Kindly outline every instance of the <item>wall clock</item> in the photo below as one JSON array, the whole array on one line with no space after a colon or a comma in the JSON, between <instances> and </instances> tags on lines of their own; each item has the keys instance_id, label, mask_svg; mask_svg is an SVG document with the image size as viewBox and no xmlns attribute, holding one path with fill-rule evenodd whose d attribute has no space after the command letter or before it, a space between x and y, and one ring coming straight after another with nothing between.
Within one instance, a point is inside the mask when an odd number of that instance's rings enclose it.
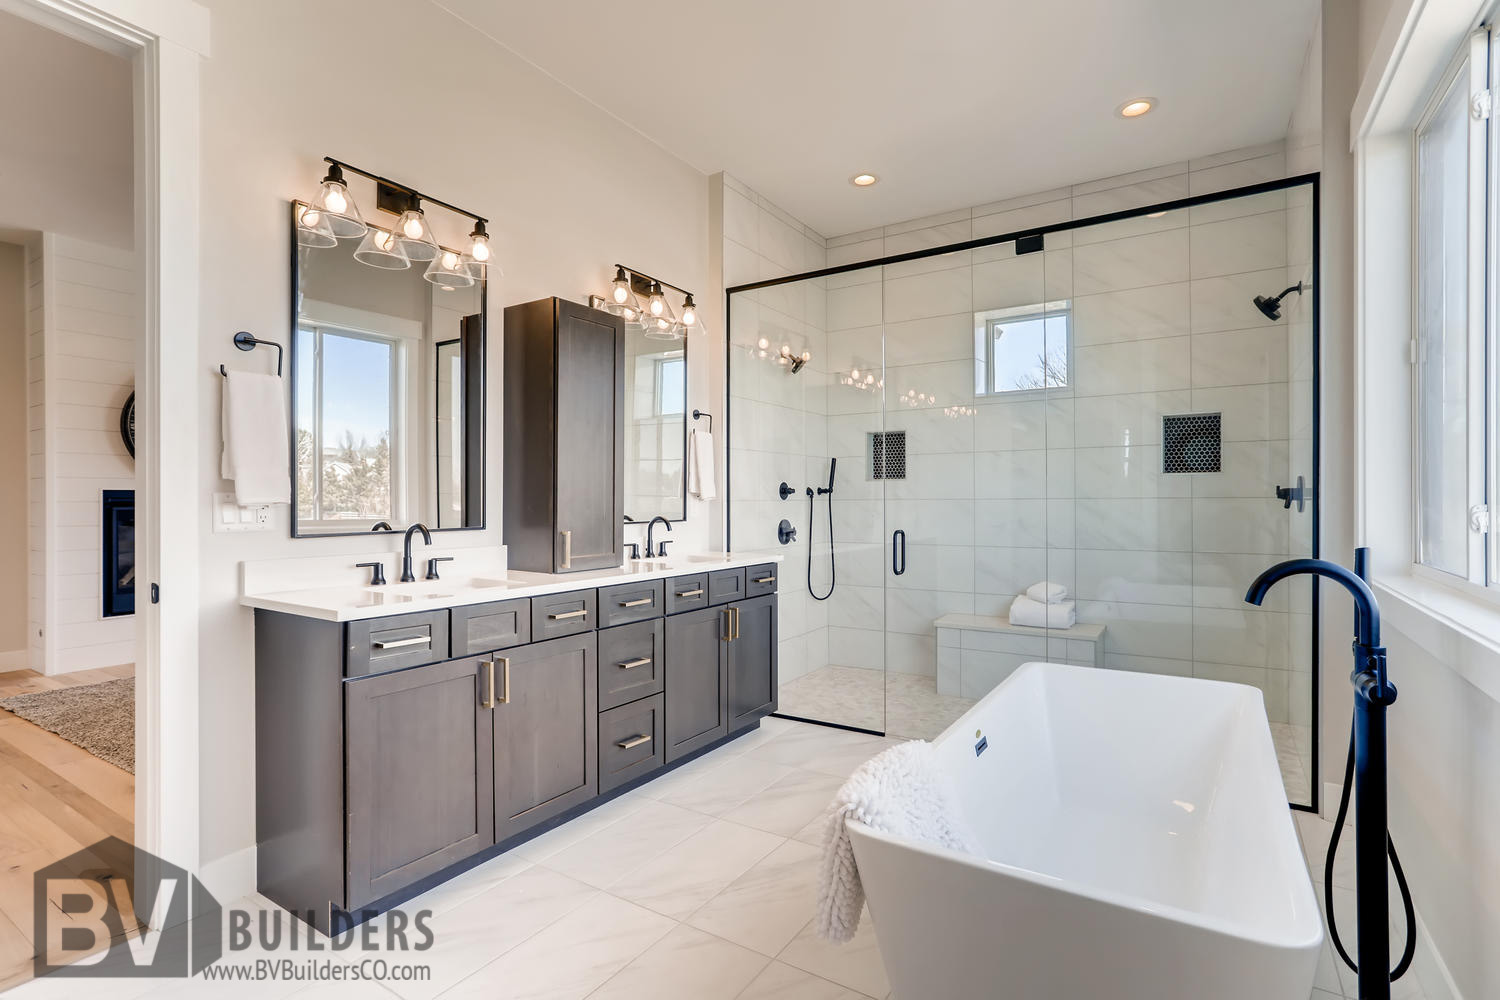
<instances>
[{"instance_id":1,"label":"wall clock","mask_svg":"<svg viewBox=\"0 0 1500 1000\"><path fill-rule=\"evenodd\" d=\"M133 390L121 410L119 425L121 437L131 457L135 458L135 394Z\"/></svg>"}]
</instances>

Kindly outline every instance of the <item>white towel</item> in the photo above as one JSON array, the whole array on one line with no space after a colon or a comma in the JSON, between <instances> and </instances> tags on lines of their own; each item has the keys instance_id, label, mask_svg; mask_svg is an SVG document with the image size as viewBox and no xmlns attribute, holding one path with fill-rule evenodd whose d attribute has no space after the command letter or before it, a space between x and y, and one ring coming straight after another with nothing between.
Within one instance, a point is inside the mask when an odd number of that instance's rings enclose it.
<instances>
[{"instance_id":1,"label":"white towel","mask_svg":"<svg viewBox=\"0 0 1500 1000\"><path fill-rule=\"evenodd\" d=\"M222 413L223 447L221 469L223 478L233 481L236 498L241 505L290 503L291 489L287 417L283 383L280 376L232 371L224 379Z\"/></svg>"},{"instance_id":2,"label":"white towel","mask_svg":"<svg viewBox=\"0 0 1500 1000\"><path fill-rule=\"evenodd\" d=\"M894 746L862 764L838 791L827 815L818 893L816 925L819 935L833 942L847 942L856 934L865 898L845 820L854 819L880 831L970 853L977 853L939 771L933 746L925 741L911 741Z\"/></svg>"},{"instance_id":3,"label":"white towel","mask_svg":"<svg viewBox=\"0 0 1500 1000\"><path fill-rule=\"evenodd\" d=\"M1056 604L1067 600L1069 596L1068 589L1065 585L1047 581L1043 581L1028 587L1026 591L1026 596L1036 602L1044 604Z\"/></svg>"},{"instance_id":4,"label":"white towel","mask_svg":"<svg viewBox=\"0 0 1500 1000\"><path fill-rule=\"evenodd\" d=\"M691 432L687 461L687 482L689 492L703 500L712 500L716 498L714 455L714 441L711 433L695 429Z\"/></svg>"},{"instance_id":5,"label":"white towel","mask_svg":"<svg viewBox=\"0 0 1500 1000\"><path fill-rule=\"evenodd\" d=\"M1071 627L1076 623L1075 604L1071 599L1052 604L1043 604L1033 600L1025 595L1019 595L1013 601L1009 615L1010 624L1030 627L1062 629Z\"/></svg>"}]
</instances>

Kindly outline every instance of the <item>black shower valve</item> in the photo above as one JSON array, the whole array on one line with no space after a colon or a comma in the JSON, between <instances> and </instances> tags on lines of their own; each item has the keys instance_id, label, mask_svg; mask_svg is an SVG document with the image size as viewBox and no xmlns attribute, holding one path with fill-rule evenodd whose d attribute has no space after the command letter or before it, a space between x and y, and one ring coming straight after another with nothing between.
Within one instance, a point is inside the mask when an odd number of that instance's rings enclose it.
<instances>
[{"instance_id":1,"label":"black shower valve","mask_svg":"<svg viewBox=\"0 0 1500 1000\"><path fill-rule=\"evenodd\" d=\"M787 545L796 539L796 530L789 520L783 518L778 527L778 540L780 544Z\"/></svg>"}]
</instances>

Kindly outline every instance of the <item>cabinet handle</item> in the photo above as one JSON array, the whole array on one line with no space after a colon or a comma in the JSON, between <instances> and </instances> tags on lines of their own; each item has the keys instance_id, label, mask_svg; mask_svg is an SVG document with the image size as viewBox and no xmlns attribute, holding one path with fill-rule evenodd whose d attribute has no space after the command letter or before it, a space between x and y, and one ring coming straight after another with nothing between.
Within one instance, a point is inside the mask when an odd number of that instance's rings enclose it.
<instances>
[{"instance_id":1,"label":"cabinet handle","mask_svg":"<svg viewBox=\"0 0 1500 1000\"><path fill-rule=\"evenodd\" d=\"M757 584L770 584L776 582L776 576L765 576L767 577L757 578L753 582Z\"/></svg>"},{"instance_id":2,"label":"cabinet handle","mask_svg":"<svg viewBox=\"0 0 1500 1000\"><path fill-rule=\"evenodd\" d=\"M485 709L493 709L495 705L495 684L494 663L492 659L488 661L481 661L481 666L485 667L487 672L487 686L485 698L481 702L481 707Z\"/></svg>"},{"instance_id":3,"label":"cabinet handle","mask_svg":"<svg viewBox=\"0 0 1500 1000\"><path fill-rule=\"evenodd\" d=\"M676 593L677 598L689 598L702 596L704 592L702 588Z\"/></svg>"},{"instance_id":4,"label":"cabinet handle","mask_svg":"<svg viewBox=\"0 0 1500 1000\"><path fill-rule=\"evenodd\" d=\"M646 597L639 599L630 601L620 602L620 607L625 608L630 608L650 605L654 603L654 597Z\"/></svg>"},{"instance_id":5,"label":"cabinet handle","mask_svg":"<svg viewBox=\"0 0 1500 1000\"><path fill-rule=\"evenodd\" d=\"M646 743L651 742L653 737L649 734L644 734L616 743L617 747L624 750L628 750Z\"/></svg>"},{"instance_id":6,"label":"cabinet handle","mask_svg":"<svg viewBox=\"0 0 1500 1000\"><path fill-rule=\"evenodd\" d=\"M618 664L619 668L628 670L643 666L650 665L654 660L650 657L643 657Z\"/></svg>"},{"instance_id":7,"label":"cabinet handle","mask_svg":"<svg viewBox=\"0 0 1500 1000\"><path fill-rule=\"evenodd\" d=\"M722 640L726 642L732 641L733 637L732 630L732 609L726 607L724 610Z\"/></svg>"},{"instance_id":8,"label":"cabinet handle","mask_svg":"<svg viewBox=\"0 0 1500 1000\"><path fill-rule=\"evenodd\" d=\"M563 540L563 555L561 568L566 569L571 568L572 552L572 533L569 529L561 532Z\"/></svg>"},{"instance_id":9,"label":"cabinet handle","mask_svg":"<svg viewBox=\"0 0 1500 1000\"><path fill-rule=\"evenodd\" d=\"M549 619L556 621L572 619L587 616L587 608L579 610L561 613L548 614Z\"/></svg>"},{"instance_id":10,"label":"cabinet handle","mask_svg":"<svg viewBox=\"0 0 1500 1000\"><path fill-rule=\"evenodd\" d=\"M740 624L740 610L737 606L730 609L733 613L733 637L736 641L741 637Z\"/></svg>"},{"instance_id":11,"label":"cabinet handle","mask_svg":"<svg viewBox=\"0 0 1500 1000\"><path fill-rule=\"evenodd\" d=\"M505 704L509 703L511 695L510 672L510 658L502 656L499 660L502 666L503 686L503 695L496 699L496 704ZM492 674L491 687L493 691L493 661L491 667Z\"/></svg>"},{"instance_id":12,"label":"cabinet handle","mask_svg":"<svg viewBox=\"0 0 1500 1000\"><path fill-rule=\"evenodd\" d=\"M393 649L421 645L431 645L431 636L419 636L400 640L378 641L372 642L372 647L378 650Z\"/></svg>"}]
</instances>

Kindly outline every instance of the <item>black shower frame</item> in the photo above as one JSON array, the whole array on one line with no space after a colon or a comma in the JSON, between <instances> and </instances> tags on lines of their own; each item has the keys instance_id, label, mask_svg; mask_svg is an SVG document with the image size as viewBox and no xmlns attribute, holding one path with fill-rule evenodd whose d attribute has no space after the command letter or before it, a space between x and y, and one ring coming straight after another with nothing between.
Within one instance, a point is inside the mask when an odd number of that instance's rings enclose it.
<instances>
[{"instance_id":1,"label":"black shower frame","mask_svg":"<svg viewBox=\"0 0 1500 1000\"><path fill-rule=\"evenodd\" d=\"M1306 186L1310 187L1312 200L1312 316L1311 328L1313 359L1312 396L1312 558L1321 558L1322 541L1321 495L1322 474L1321 417L1322 372L1321 341L1321 207L1320 173L1310 172L1275 180L1079 219L1069 220L1007 233L727 287L725 291L725 377L724 426L732 426L731 368L732 364L732 295L774 286L1024 240L1041 240L1037 250L1044 249L1046 235L1154 214ZM1288 803L1293 810L1317 813L1323 790L1319 778L1320 727L1321 625L1319 580L1311 579L1311 603L1311 747L1310 804ZM731 551L731 492L732 458L729 434L725 437L725 551ZM773 713L778 717L817 724L830 728L880 735L885 733L840 724Z\"/></svg>"}]
</instances>

